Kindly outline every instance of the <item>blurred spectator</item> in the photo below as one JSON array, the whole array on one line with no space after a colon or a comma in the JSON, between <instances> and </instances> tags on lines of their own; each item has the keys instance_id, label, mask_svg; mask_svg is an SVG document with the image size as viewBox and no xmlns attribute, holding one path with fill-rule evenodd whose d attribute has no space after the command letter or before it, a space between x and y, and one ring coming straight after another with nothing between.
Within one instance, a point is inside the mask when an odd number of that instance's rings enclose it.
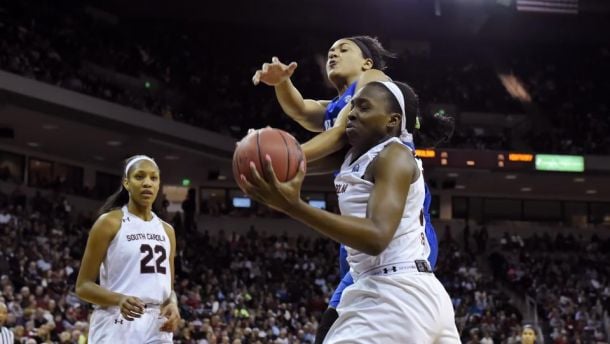
<instances>
[{"instance_id":1,"label":"blurred spectator","mask_svg":"<svg viewBox=\"0 0 610 344\"><path fill-rule=\"evenodd\" d=\"M14 340L14 334L10 329L5 326L8 316L8 310L6 305L4 302L0 302L0 344L13 344Z\"/></svg>"},{"instance_id":2,"label":"blurred spectator","mask_svg":"<svg viewBox=\"0 0 610 344\"><path fill-rule=\"evenodd\" d=\"M184 218L184 227L185 233L191 233L197 230L195 221L196 205L196 191L194 188L190 188L187 193L187 197L182 203L182 207Z\"/></svg>"},{"instance_id":3,"label":"blurred spectator","mask_svg":"<svg viewBox=\"0 0 610 344\"><path fill-rule=\"evenodd\" d=\"M111 23L93 15L86 4L43 6L31 0L2 3L0 16L0 68L5 70L157 115L239 138L249 129L269 125L284 129L303 141L312 136L283 115L269 88L252 86L249 81L254 70L272 55L282 53L281 59L295 60L300 64L292 80L306 96L316 99L330 99L336 94L327 85L319 62L334 37L310 35L305 38L288 31L267 34L266 29L234 26L231 31L215 36L210 28L203 36L188 26L159 21L144 27L127 19ZM597 76L610 73L610 51L607 46L566 48L562 45L515 47L504 42L487 45L440 41L431 44L442 45L442 49L431 49L425 54L414 54L404 50L388 71L395 79L408 81L420 95L423 111L428 111L431 104L450 104L458 112L480 112L506 115L508 123L512 114L526 113L537 123L529 123L530 129L518 127L459 126L448 147L484 149L527 149L542 152L609 154L610 104L606 96L608 89L604 79ZM524 103L512 98L509 91L517 86ZM225 45L228 35L235 35L241 45ZM209 46L223 46L223 56L210 53ZM53 187L68 188L60 181L43 181ZM494 56L484 52L492 46L499 52ZM512 89L506 89L509 78ZM584 61L575 66L572 61ZM538 130L541 125L550 130Z\"/></svg>"}]
</instances>

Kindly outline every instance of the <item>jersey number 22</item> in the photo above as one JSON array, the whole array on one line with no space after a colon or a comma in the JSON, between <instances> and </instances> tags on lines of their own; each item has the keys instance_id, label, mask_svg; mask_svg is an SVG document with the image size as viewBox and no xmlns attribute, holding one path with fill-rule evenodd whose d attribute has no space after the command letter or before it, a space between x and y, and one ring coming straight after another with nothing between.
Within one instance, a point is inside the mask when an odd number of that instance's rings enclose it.
<instances>
[{"instance_id":1,"label":"jersey number 22","mask_svg":"<svg viewBox=\"0 0 610 344\"><path fill-rule=\"evenodd\" d=\"M154 252L153 254L153 247L147 244L142 244L140 248L141 253L145 253L146 254L142 259L140 263L141 273L157 273L166 274L166 267L162 266L163 263L166 259L166 252L163 246L157 244L154 248ZM156 264L149 265L154 256L155 253L159 254L156 260Z\"/></svg>"}]
</instances>

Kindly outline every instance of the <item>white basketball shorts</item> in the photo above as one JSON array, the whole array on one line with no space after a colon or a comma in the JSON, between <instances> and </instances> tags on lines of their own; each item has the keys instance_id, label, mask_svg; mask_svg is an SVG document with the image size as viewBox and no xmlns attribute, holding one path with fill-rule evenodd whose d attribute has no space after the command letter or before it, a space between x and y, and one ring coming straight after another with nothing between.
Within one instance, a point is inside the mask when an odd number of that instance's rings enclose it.
<instances>
[{"instance_id":1,"label":"white basketball shorts","mask_svg":"<svg viewBox=\"0 0 610 344\"><path fill-rule=\"evenodd\" d=\"M158 306L147 306L142 316L131 321L125 320L122 316L118 307L100 308L96 309L91 316L88 343L91 344L117 344L121 343L146 344L159 344L172 343L173 334L168 332L163 332L159 330L167 319L160 316L160 310Z\"/></svg>"},{"instance_id":2,"label":"white basketball shorts","mask_svg":"<svg viewBox=\"0 0 610 344\"><path fill-rule=\"evenodd\" d=\"M449 295L433 273L423 272L412 272L382 276L368 276L359 278L353 285L345 289L337 309L339 317L330 329L325 339L324 344L453 344L461 342L455 323L453 306Z\"/></svg>"}]
</instances>

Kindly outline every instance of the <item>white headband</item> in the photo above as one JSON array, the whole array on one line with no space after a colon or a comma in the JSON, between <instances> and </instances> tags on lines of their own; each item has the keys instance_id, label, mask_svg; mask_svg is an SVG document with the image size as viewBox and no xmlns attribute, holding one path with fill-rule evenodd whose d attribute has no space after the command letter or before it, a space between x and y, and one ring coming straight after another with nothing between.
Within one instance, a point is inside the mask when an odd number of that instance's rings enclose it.
<instances>
[{"instance_id":1,"label":"white headband","mask_svg":"<svg viewBox=\"0 0 610 344\"><path fill-rule=\"evenodd\" d=\"M143 160L146 160L152 162L158 169L158 166L155 161L151 158L145 155L140 155L129 161L125 168L124 174L127 178L129 169L136 163Z\"/></svg>"},{"instance_id":2,"label":"white headband","mask_svg":"<svg viewBox=\"0 0 610 344\"><path fill-rule=\"evenodd\" d=\"M401 126L401 130L400 137L401 141L408 143L413 143L413 138L412 134L407 131L406 126L406 116L405 107L404 96L402 92L398 86L394 82L388 81L378 82L383 85L392 93L399 104L402 112Z\"/></svg>"}]
</instances>

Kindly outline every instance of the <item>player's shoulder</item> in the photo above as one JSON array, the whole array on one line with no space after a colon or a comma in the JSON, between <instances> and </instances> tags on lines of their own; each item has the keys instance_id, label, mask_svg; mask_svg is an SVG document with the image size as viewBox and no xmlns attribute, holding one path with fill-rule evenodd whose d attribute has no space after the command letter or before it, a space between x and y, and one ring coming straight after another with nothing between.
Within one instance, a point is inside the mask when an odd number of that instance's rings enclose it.
<instances>
[{"instance_id":1,"label":"player's shoulder","mask_svg":"<svg viewBox=\"0 0 610 344\"><path fill-rule=\"evenodd\" d=\"M122 223L123 213L121 209L114 209L100 215L96 221L93 226L92 231L100 231L112 235L116 234L120 228Z\"/></svg>"},{"instance_id":2,"label":"player's shoulder","mask_svg":"<svg viewBox=\"0 0 610 344\"><path fill-rule=\"evenodd\" d=\"M407 158L409 157L413 158L413 154L411 150L406 145L399 142L389 142L379 153L379 157L383 159L390 159L403 157Z\"/></svg>"},{"instance_id":3,"label":"player's shoulder","mask_svg":"<svg viewBox=\"0 0 610 344\"><path fill-rule=\"evenodd\" d=\"M163 220L160 219L160 221L164 229L169 232L174 233L175 231L172 225Z\"/></svg>"},{"instance_id":4,"label":"player's shoulder","mask_svg":"<svg viewBox=\"0 0 610 344\"><path fill-rule=\"evenodd\" d=\"M407 172L413 173L413 171L417 169L417 163L411 150L403 144L398 142L389 142L379 153L377 159L377 164L383 169L390 167L395 170L401 170Z\"/></svg>"},{"instance_id":5,"label":"player's shoulder","mask_svg":"<svg viewBox=\"0 0 610 344\"><path fill-rule=\"evenodd\" d=\"M98 218L97 222L108 225L119 224L121 223L123 216L123 211L120 209L113 209L109 211L100 215Z\"/></svg>"},{"instance_id":6,"label":"player's shoulder","mask_svg":"<svg viewBox=\"0 0 610 344\"><path fill-rule=\"evenodd\" d=\"M160 219L160 221L165 231L171 238L175 238L175 231L172 225Z\"/></svg>"},{"instance_id":7,"label":"player's shoulder","mask_svg":"<svg viewBox=\"0 0 610 344\"><path fill-rule=\"evenodd\" d=\"M360 89L370 82L381 81L392 81L391 78L382 71L377 69L371 69L362 73L359 78L357 82L357 89Z\"/></svg>"}]
</instances>

